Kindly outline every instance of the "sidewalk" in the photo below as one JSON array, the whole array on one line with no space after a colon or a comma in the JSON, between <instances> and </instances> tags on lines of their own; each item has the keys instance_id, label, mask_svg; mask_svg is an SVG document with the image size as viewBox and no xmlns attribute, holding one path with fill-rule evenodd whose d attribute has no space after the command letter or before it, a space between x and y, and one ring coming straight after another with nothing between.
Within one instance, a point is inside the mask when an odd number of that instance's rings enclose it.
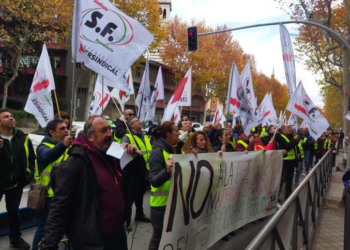
<instances>
[{"instance_id":1,"label":"sidewalk","mask_svg":"<svg viewBox=\"0 0 350 250\"><path fill-rule=\"evenodd\" d=\"M344 244L344 224L345 212L344 208L341 204L343 189L342 176L344 175L345 169L341 167L339 171L333 171L330 180L330 185L328 189L325 197L322 202L322 205L315 231L311 238L311 242L310 247L311 250L343 250ZM342 161L342 151L340 151L337 156L336 160L336 164Z\"/></svg>"}]
</instances>

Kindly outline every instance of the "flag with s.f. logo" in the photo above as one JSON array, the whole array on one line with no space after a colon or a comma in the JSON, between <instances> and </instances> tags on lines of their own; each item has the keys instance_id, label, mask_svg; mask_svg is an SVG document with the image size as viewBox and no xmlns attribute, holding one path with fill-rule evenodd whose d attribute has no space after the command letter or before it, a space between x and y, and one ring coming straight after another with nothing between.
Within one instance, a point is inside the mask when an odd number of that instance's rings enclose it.
<instances>
[{"instance_id":1,"label":"flag with s.f. logo","mask_svg":"<svg viewBox=\"0 0 350 250\"><path fill-rule=\"evenodd\" d=\"M75 62L84 62L85 66L112 81L116 81L123 76L128 69L148 47L154 39L153 35L135 19L128 16L117 8L107 0L75 0L75 4L73 20L72 39L72 57Z\"/></svg>"}]
</instances>

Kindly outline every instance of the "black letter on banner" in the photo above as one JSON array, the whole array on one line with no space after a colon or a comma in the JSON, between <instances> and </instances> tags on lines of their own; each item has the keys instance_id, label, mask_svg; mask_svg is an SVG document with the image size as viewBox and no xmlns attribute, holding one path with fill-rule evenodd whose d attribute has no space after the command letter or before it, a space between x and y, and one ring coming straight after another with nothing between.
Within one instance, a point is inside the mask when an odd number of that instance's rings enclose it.
<instances>
[{"instance_id":1,"label":"black letter on banner","mask_svg":"<svg viewBox=\"0 0 350 250\"><path fill-rule=\"evenodd\" d=\"M102 35L104 38L107 33L109 34L112 34L114 30L118 27L117 25L111 22L109 23L108 23L101 33L101 37Z\"/></svg>"},{"instance_id":2,"label":"black letter on banner","mask_svg":"<svg viewBox=\"0 0 350 250\"><path fill-rule=\"evenodd\" d=\"M201 214L204 209L206 202L208 199L213 183L214 172L212 167L210 163L208 161L202 160L197 163L196 179L195 180L193 193L191 197L190 204L191 214L193 219L195 219L201 215ZM193 205L195 196L196 195L196 191L201 173L200 172L202 167L204 167L208 169L210 173L210 180L208 189L205 197L199 210L196 213L193 209Z\"/></svg>"},{"instance_id":3,"label":"black letter on banner","mask_svg":"<svg viewBox=\"0 0 350 250\"><path fill-rule=\"evenodd\" d=\"M97 23L97 18L100 19L103 17L103 14L99 13L101 12L96 11L92 13L91 16L92 21L91 19L91 21L87 20L85 23L85 25L89 27L89 28L93 28L96 27Z\"/></svg>"},{"instance_id":4,"label":"black letter on banner","mask_svg":"<svg viewBox=\"0 0 350 250\"><path fill-rule=\"evenodd\" d=\"M180 167L179 163L175 163L174 182L175 180L174 185L173 192L171 198L171 203L168 221L166 229L166 232L171 232L172 230L175 214L177 202L178 188L180 189L180 193L182 201L183 210L184 216L184 221L185 225L188 225L189 221L189 203L190 195L192 190L194 175L193 176L194 170L194 166L192 161L190 161L191 173L189 181L188 188L186 195L186 202L184 199L182 181L183 183L181 165Z\"/></svg>"}]
</instances>

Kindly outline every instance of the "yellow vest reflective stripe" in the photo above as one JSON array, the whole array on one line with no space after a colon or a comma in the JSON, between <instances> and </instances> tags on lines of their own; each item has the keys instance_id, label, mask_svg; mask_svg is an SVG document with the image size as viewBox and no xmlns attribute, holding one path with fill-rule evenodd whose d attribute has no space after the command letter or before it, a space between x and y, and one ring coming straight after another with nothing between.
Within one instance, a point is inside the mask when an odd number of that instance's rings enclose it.
<instances>
[{"instance_id":1,"label":"yellow vest reflective stripe","mask_svg":"<svg viewBox=\"0 0 350 250\"><path fill-rule=\"evenodd\" d=\"M330 149L331 140L329 137L325 139L327 140L324 141L323 149Z\"/></svg>"},{"instance_id":2,"label":"yellow vest reflective stripe","mask_svg":"<svg viewBox=\"0 0 350 250\"><path fill-rule=\"evenodd\" d=\"M317 150L318 148L318 144L317 140L314 140L314 149Z\"/></svg>"},{"instance_id":3,"label":"yellow vest reflective stripe","mask_svg":"<svg viewBox=\"0 0 350 250\"><path fill-rule=\"evenodd\" d=\"M302 159L304 159L304 152L303 145L302 147L301 140L298 144L299 150L300 150L301 158ZM304 138L303 142L304 140L304 144L305 142L306 144L307 138Z\"/></svg>"},{"instance_id":4,"label":"yellow vest reflective stripe","mask_svg":"<svg viewBox=\"0 0 350 250\"><path fill-rule=\"evenodd\" d=\"M119 143L122 143L122 139L117 137L114 132L114 140Z\"/></svg>"},{"instance_id":5,"label":"yellow vest reflective stripe","mask_svg":"<svg viewBox=\"0 0 350 250\"><path fill-rule=\"evenodd\" d=\"M170 186L170 180L168 180L161 186L157 188L151 185L151 189L150 204L151 207L159 207L166 206L169 194ZM169 159L170 154L163 149L159 148L159 149L163 151L163 155L165 163L166 164L168 157Z\"/></svg>"},{"instance_id":6,"label":"yellow vest reflective stripe","mask_svg":"<svg viewBox=\"0 0 350 250\"><path fill-rule=\"evenodd\" d=\"M265 135L266 129L267 128L263 127L261 133L260 132L260 136L262 139Z\"/></svg>"},{"instance_id":7,"label":"yellow vest reflective stripe","mask_svg":"<svg viewBox=\"0 0 350 250\"><path fill-rule=\"evenodd\" d=\"M26 161L27 165L26 168L26 172L30 173L29 164L29 149L28 145L29 141L29 137L27 134L27 138L26 136L24 143L24 147L26 156Z\"/></svg>"},{"instance_id":8,"label":"yellow vest reflective stripe","mask_svg":"<svg viewBox=\"0 0 350 250\"><path fill-rule=\"evenodd\" d=\"M287 155L282 159L284 160L295 160L296 158L294 148L291 149L287 151ZM285 140L288 143L291 141L284 135L282 133L281 135Z\"/></svg>"},{"instance_id":9,"label":"yellow vest reflective stripe","mask_svg":"<svg viewBox=\"0 0 350 250\"><path fill-rule=\"evenodd\" d=\"M237 144L239 143L245 147L246 150L248 148L248 144L241 140L239 140L238 139Z\"/></svg>"},{"instance_id":10,"label":"yellow vest reflective stripe","mask_svg":"<svg viewBox=\"0 0 350 250\"><path fill-rule=\"evenodd\" d=\"M137 136L132 137L135 139L136 143L142 152L144 160L145 160L146 164L146 167L149 171L149 160L150 154L152 150L152 147L150 143L149 139L147 135L144 135L144 139L145 143L144 145L143 141ZM136 146L134 143L134 140L133 140L131 135L129 134L124 135L127 136L129 140L131 145Z\"/></svg>"},{"instance_id":11,"label":"yellow vest reflective stripe","mask_svg":"<svg viewBox=\"0 0 350 250\"><path fill-rule=\"evenodd\" d=\"M236 141L234 137L233 137L231 142L230 142L233 148L235 149L236 147Z\"/></svg>"},{"instance_id":12,"label":"yellow vest reflective stripe","mask_svg":"<svg viewBox=\"0 0 350 250\"><path fill-rule=\"evenodd\" d=\"M264 147L260 145L259 146L258 144L256 148L254 144L254 151L258 151L257 150L257 147L262 149L264 149Z\"/></svg>"},{"instance_id":13,"label":"yellow vest reflective stripe","mask_svg":"<svg viewBox=\"0 0 350 250\"><path fill-rule=\"evenodd\" d=\"M68 148L67 148L62 156L60 157L55 161L49 164L45 168L42 172L43 173L39 174L38 164L36 164L35 173L35 177L34 175L35 180L38 185L48 186L50 182L51 176L50 178L52 169L55 165L60 163L64 161L68 158L69 155L67 154L68 150ZM52 188L50 187L48 190L47 197L53 197L54 195ZM40 144L43 144L50 148L54 148L55 146L56 145L44 142Z\"/></svg>"}]
</instances>

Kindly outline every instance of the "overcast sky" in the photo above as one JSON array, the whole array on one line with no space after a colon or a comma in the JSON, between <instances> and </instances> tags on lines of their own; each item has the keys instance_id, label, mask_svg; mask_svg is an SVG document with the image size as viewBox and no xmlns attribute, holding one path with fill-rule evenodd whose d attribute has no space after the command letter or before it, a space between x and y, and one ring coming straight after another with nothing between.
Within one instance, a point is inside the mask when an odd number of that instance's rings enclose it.
<instances>
[{"instance_id":1,"label":"overcast sky","mask_svg":"<svg viewBox=\"0 0 350 250\"><path fill-rule=\"evenodd\" d=\"M282 10L278 9L278 1L270 0L249 0L247 1L237 0L172 0L172 10L171 17L177 15L183 19L189 21L192 19L201 20L205 20L207 25L214 27L225 24L230 28L270 22L286 21L290 20L288 15ZM286 83L285 79L278 25L274 26L259 27L233 32L234 38L239 41L245 52L254 55L257 63L257 70L262 72L269 76L272 74L273 68L275 69L275 77L281 82ZM296 73L297 85L301 80L308 94L315 104L323 107L323 103L322 98L319 93L320 87L316 84L317 77L307 70L303 63L296 61ZM293 25L285 25L291 34L297 32L293 29Z\"/></svg>"}]
</instances>

